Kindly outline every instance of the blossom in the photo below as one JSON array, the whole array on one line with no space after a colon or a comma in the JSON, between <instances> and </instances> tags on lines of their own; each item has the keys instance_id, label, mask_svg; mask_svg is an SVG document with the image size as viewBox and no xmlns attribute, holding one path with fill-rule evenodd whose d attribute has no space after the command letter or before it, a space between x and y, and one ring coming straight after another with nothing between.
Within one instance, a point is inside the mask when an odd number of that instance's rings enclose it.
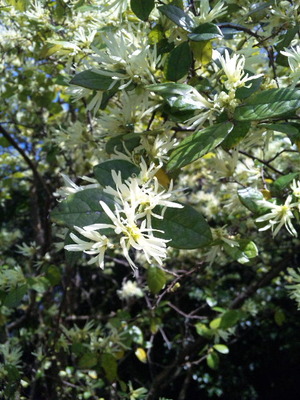
<instances>
[{"instance_id":1,"label":"blossom","mask_svg":"<svg viewBox=\"0 0 300 400\"><path fill-rule=\"evenodd\" d=\"M152 113L159 105L148 101L148 98L145 99L144 93L138 94L132 92L128 93L122 90L118 99L116 102L106 108L106 110L97 121L99 126L99 130L100 136L113 136L128 133L134 130L135 132L144 131L144 126L143 121L144 117Z\"/></svg>"},{"instance_id":2,"label":"blossom","mask_svg":"<svg viewBox=\"0 0 300 400\"><path fill-rule=\"evenodd\" d=\"M112 31L108 31L102 38L105 48L101 49L93 48L95 53L92 58L97 64L102 66L108 71L113 71L113 80L123 82L119 89L124 89L134 82L140 85L146 85L150 83L155 83L154 74L161 59L161 56L157 54L156 45L152 49L148 43L147 32L142 30L140 25L137 29L132 26L128 26L127 29L120 29L116 32Z\"/></svg>"},{"instance_id":3,"label":"blossom","mask_svg":"<svg viewBox=\"0 0 300 400\"><path fill-rule=\"evenodd\" d=\"M197 24L207 23L212 21L217 18L225 14L227 10L227 6L224 6L224 3L220 1L212 8L211 9L209 0L199 0L194 2L194 5L198 16L194 17L193 18Z\"/></svg>"},{"instance_id":4,"label":"blossom","mask_svg":"<svg viewBox=\"0 0 300 400\"><path fill-rule=\"evenodd\" d=\"M298 203L298 209L300 213L300 181L297 181L294 179L290 187L291 187L293 196L295 196L297 199Z\"/></svg>"},{"instance_id":5,"label":"blossom","mask_svg":"<svg viewBox=\"0 0 300 400\"><path fill-rule=\"evenodd\" d=\"M141 142L143 147L152 158L158 160L160 163L167 162L169 159L168 153L172 150L177 146L178 146L179 142L169 134L162 134L156 136L154 141L151 143L148 137L142 135Z\"/></svg>"},{"instance_id":6,"label":"blossom","mask_svg":"<svg viewBox=\"0 0 300 400\"><path fill-rule=\"evenodd\" d=\"M300 76L300 45L295 46L297 47L291 47L291 49L289 49L285 48L284 51L281 51L281 54L288 57L288 63L294 77L295 83L297 83Z\"/></svg>"},{"instance_id":7,"label":"blossom","mask_svg":"<svg viewBox=\"0 0 300 400\"><path fill-rule=\"evenodd\" d=\"M298 198L300 199L300 181L297 181L294 179L291 185L292 186L290 186L293 191L293 195Z\"/></svg>"},{"instance_id":8,"label":"blossom","mask_svg":"<svg viewBox=\"0 0 300 400\"><path fill-rule=\"evenodd\" d=\"M137 282L133 282L130 280L127 281L122 284L122 289L117 291L118 295L121 299L128 299L133 297L137 297L139 298L144 296L142 289L137 286Z\"/></svg>"},{"instance_id":9,"label":"blossom","mask_svg":"<svg viewBox=\"0 0 300 400\"><path fill-rule=\"evenodd\" d=\"M99 188L100 186L95 179L93 179L86 177L82 177L91 183L88 185L83 186L79 186L72 181L67 175L63 174L61 174L65 184L65 186L59 188L54 194L54 196L59 197L65 198L69 195L86 189L95 188Z\"/></svg>"},{"instance_id":10,"label":"blossom","mask_svg":"<svg viewBox=\"0 0 300 400\"><path fill-rule=\"evenodd\" d=\"M35 255L40 248L41 247L37 245L35 241L31 241L29 246L24 242L20 245L15 246L19 249L16 251L26 257L31 257Z\"/></svg>"},{"instance_id":11,"label":"blossom","mask_svg":"<svg viewBox=\"0 0 300 400\"><path fill-rule=\"evenodd\" d=\"M185 94L185 103L189 104L195 111L195 115L185 121L184 120L186 127L194 129L198 129L210 116L210 110L214 108L214 103L208 100L202 95L194 88L191 88L191 90Z\"/></svg>"},{"instance_id":12,"label":"blossom","mask_svg":"<svg viewBox=\"0 0 300 400\"><path fill-rule=\"evenodd\" d=\"M103 191L113 196L114 196L116 202L122 206L127 203L135 210L135 219L140 219L146 216L148 227L151 227L151 216L161 219L164 217L154 212L154 210L157 206L177 208L182 208L182 205L171 201L173 184L171 183L168 191L164 190L160 190L160 186L157 178L153 177L151 181L144 182L138 177L131 177L124 182L122 182L121 174L120 170L117 174L113 169L112 176L116 186L116 190L108 185Z\"/></svg>"},{"instance_id":13,"label":"blossom","mask_svg":"<svg viewBox=\"0 0 300 400\"><path fill-rule=\"evenodd\" d=\"M144 253L147 261L150 263L152 257L160 265L162 264L162 260L166 257L166 244L169 240L158 238L152 235L154 231L161 232L161 231L146 227L146 222L144 219L138 227L135 216L135 209L131 207L128 203L123 203L123 209L119 209L116 207L114 212L102 201L99 202L104 211L111 220L113 224L95 224L84 227L86 230L90 232L96 231L100 229L111 228L114 230L117 235L121 235L120 239L120 243L123 253L129 264L133 269L137 268L134 262L129 255L129 250L131 247Z\"/></svg>"},{"instance_id":14,"label":"blossom","mask_svg":"<svg viewBox=\"0 0 300 400\"><path fill-rule=\"evenodd\" d=\"M262 74L250 76L244 72L245 61L245 57L242 55L234 54L231 58L227 49L226 49L223 56L218 52L217 57L226 76L227 80L224 84L227 90L234 90L240 87L245 86L245 83L251 80L256 79L262 75Z\"/></svg>"},{"instance_id":15,"label":"blossom","mask_svg":"<svg viewBox=\"0 0 300 400\"><path fill-rule=\"evenodd\" d=\"M213 264L215 260L218 255L223 250L223 246L226 245L232 248L237 247L239 247L239 243L235 240L233 238L227 231L226 226L222 227L216 228L211 230L212 234L213 240L215 243L215 245L211 247L211 249L207 252L206 256L207 263L208 261L211 266Z\"/></svg>"},{"instance_id":16,"label":"blossom","mask_svg":"<svg viewBox=\"0 0 300 400\"><path fill-rule=\"evenodd\" d=\"M91 230L87 227L79 228L81 227L73 226L81 235L93 241L88 242L81 239L73 233L70 234L70 236L76 244L66 245L64 248L69 251L82 251L87 254L96 256L88 260L88 264L97 263L102 270L104 267L104 255L107 248L113 248L114 246L107 237L94 230Z\"/></svg>"},{"instance_id":17,"label":"blossom","mask_svg":"<svg viewBox=\"0 0 300 400\"><path fill-rule=\"evenodd\" d=\"M263 200L256 202L263 207L270 208L271 212L264 215L256 219L256 222L264 222L268 221L268 223L263 227L258 230L263 231L270 229L270 227L273 232L273 236L274 238L282 227L284 225L288 232L293 236L297 236L297 232L293 226L291 220L294 216L292 210L293 207L297 206L297 203L291 203L292 199L291 195L286 198L285 204L281 205L277 205L273 203ZM276 227L274 231L275 225Z\"/></svg>"}]
</instances>

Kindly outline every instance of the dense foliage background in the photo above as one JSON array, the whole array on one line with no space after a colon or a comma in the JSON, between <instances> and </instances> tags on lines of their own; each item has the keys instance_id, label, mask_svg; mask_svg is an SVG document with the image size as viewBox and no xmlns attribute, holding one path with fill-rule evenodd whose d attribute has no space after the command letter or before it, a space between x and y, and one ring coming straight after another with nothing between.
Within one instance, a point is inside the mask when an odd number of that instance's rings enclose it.
<instances>
[{"instance_id":1,"label":"dense foliage background","mask_svg":"<svg viewBox=\"0 0 300 400\"><path fill-rule=\"evenodd\" d=\"M0 4L0 92L0 161L1 165L0 220L0 397L4 399L52 400L77 399L161 399L299 399L300 391L297 381L300 353L298 308L300 303L299 244L300 183L299 178L300 108L300 89L299 3L295 1L226 1L74 0L2 0ZM142 190L147 199L134 206L133 225L123 208ZM111 224L105 227L92 224Z\"/></svg>"}]
</instances>

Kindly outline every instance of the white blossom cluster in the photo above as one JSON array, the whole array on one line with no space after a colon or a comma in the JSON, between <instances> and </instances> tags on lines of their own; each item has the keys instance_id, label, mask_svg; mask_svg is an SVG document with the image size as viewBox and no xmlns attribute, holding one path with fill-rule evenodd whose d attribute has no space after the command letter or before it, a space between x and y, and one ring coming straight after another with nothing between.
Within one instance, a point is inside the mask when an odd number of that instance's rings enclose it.
<instances>
[{"instance_id":1,"label":"white blossom cluster","mask_svg":"<svg viewBox=\"0 0 300 400\"><path fill-rule=\"evenodd\" d=\"M115 201L115 206L113 210L104 202L100 200L100 205L102 209L112 222L111 224L99 223L86 226L82 228L75 226L74 228L83 237L92 241L87 242L73 233L69 234L76 244L65 245L65 249L69 251L81 251L94 256L88 264L97 263L103 270L104 266L104 254L107 249L115 249L118 245L122 250L123 254L132 268L137 268L135 263L130 254L130 248L143 252L149 264L153 258L160 266L167 255L167 244L169 240L163 239L156 236L157 232L163 232L152 228L152 218L162 219L165 207L182 208L180 204L172 201L172 183L167 191L161 187L155 175L161 167L153 164L148 168L143 159L141 162L141 173L137 176L133 176L123 181L121 172L112 171L112 176L115 186L109 186L105 187L104 192L112 196ZM117 236L117 238L112 238L100 233L104 229L111 229ZM162 206L162 210L157 209Z\"/></svg>"}]
</instances>

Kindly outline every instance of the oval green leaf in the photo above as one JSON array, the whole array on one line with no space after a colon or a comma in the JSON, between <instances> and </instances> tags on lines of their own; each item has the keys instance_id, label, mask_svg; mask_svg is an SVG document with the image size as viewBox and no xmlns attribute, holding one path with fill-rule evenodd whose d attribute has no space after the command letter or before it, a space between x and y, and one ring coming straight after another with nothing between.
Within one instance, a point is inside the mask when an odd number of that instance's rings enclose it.
<instances>
[{"instance_id":1,"label":"oval green leaf","mask_svg":"<svg viewBox=\"0 0 300 400\"><path fill-rule=\"evenodd\" d=\"M245 121L260 120L268 118L273 118L282 116L286 116L296 111L300 106L300 90L294 89L272 89L257 93L249 98L245 105L240 106L235 109L234 118L240 121Z\"/></svg>"},{"instance_id":2,"label":"oval green leaf","mask_svg":"<svg viewBox=\"0 0 300 400\"><path fill-rule=\"evenodd\" d=\"M147 282L149 289L152 294L156 294L160 292L160 291L164 286L167 280L165 272L161 269L157 267L150 267L147 271Z\"/></svg>"},{"instance_id":3,"label":"oval green leaf","mask_svg":"<svg viewBox=\"0 0 300 400\"><path fill-rule=\"evenodd\" d=\"M155 4L154 0L131 0L130 3L131 8L133 12L137 17L143 21L147 21L150 14L153 9Z\"/></svg>"},{"instance_id":4,"label":"oval green leaf","mask_svg":"<svg viewBox=\"0 0 300 400\"><path fill-rule=\"evenodd\" d=\"M230 122L226 122L224 123L220 123L201 130L185 138L174 151L170 154L170 159L167 165L167 170L170 171L187 165L200 158L212 150L220 144L227 136L233 128L234 125Z\"/></svg>"},{"instance_id":5,"label":"oval green leaf","mask_svg":"<svg viewBox=\"0 0 300 400\"><path fill-rule=\"evenodd\" d=\"M239 190L238 191L238 195L239 199L244 206L254 213L259 213L262 209L257 203L257 201L260 201L264 199L263 194L259 191L253 188L249 187Z\"/></svg>"},{"instance_id":6,"label":"oval green leaf","mask_svg":"<svg viewBox=\"0 0 300 400\"><path fill-rule=\"evenodd\" d=\"M180 8L173 5L164 5L158 8L158 10L177 25L187 31L191 32L194 26L194 22L191 17L187 14L181 9Z\"/></svg>"},{"instance_id":7,"label":"oval green leaf","mask_svg":"<svg viewBox=\"0 0 300 400\"><path fill-rule=\"evenodd\" d=\"M171 239L168 245L175 248L184 249L191 249L204 247L212 241L212 237L210 228L203 216L192 207L188 205L184 205L184 207L179 209L170 207L166 209L162 219L153 219L152 224L154 229L162 230L164 232L162 233L157 232L156 235L168 240Z\"/></svg>"},{"instance_id":8,"label":"oval green leaf","mask_svg":"<svg viewBox=\"0 0 300 400\"><path fill-rule=\"evenodd\" d=\"M104 193L99 189L86 189L70 195L63 201L52 211L51 216L52 220L56 223L66 225L72 228L75 226L83 227L89 225L97 223L104 223L111 224L111 221L103 211L99 203L100 201L104 201L110 208L114 209L114 201L112 197Z\"/></svg>"},{"instance_id":9,"label":"oval green leaf","mask_svg":"<svg viewBox=\"0 0 300 400\"><path fill-rule=\"evenodd\" d=\"M115 81L110 77L105 75L101 75L101 71L99 69L99 73L92 70L88 70L81 72L73 77L69 83L75 85L94 90L108 90L112 85Z\"/></svg>"},{"instance_id":10,"label":"oval green leaf","mask_svg":"<svg viewBox=\"0 0 300 400\"><path fill-rule=\"evenodd\" d=\"M21 302L25 294L27 293L28 289L27 285L24 285L20 286L11 290L6 296L3 301L3 305L10 308L14 308L18 306Z\"/></svg>"},{"instance_id":11,"label":"oval green leaf","mask_svg":"<svg viewBox=\"0 0 300 400\"><path fill-rule=\"evenodd\" d=\"M166 80L177 81L183 77L188 74L190 68L192 63L192 56L190 48L188 42L183 42L172 50L169 55L168 60L166 66Z\"/></svg>"},{"instance_id":12,"label":"oval green leaf","mask_svg":"<svg viewBox=\"0 0 300 400\"><path fill-rule=\"evenodd\" d=\"M209 367L210 368L214 370L218 369L219 363L219 357L217 353L213 352L212 352L208 354L207 359L207 364Z\"/></svg>"},{"instance_id":13,"label":"oval green leaf","mask_svg":"<svg viewBox=\"0 0 300 400\"><path fill-rule=\"evenodd\" d=\"M139 174L140 170L137 166L128 161L124 160L109 160L95 166L94 169L94 175L97 180L103 187L108 186L115 187L115 183L112 177L112 172L113 170L117 172L121 171L122 180L127 180L130 176Z\"/></svg>"},{"instance_id":14,"label":"oval green leaf","mask_svg":"<svg viewBox=\"0 0 300 400\"><path fill-rule=\"evenodd\" d=\"M217 344L212 347L218 352L222 354L228 354L229 352L229 350L227 346L222 344Z\"/></svg>"},{"instance_id":15,"label":"oval green leaf","mask_svg":"<svg viewBox=\"0 0 300 400\"><path fill-rule=\"evenodd\" d=\"M223 35L220 29L217 25L210 23L205 23L196 27L192 32L188 34L189 39L193 41L206 41L218 38L222 38L224 36Z\"/></svg>"}]
</instances>

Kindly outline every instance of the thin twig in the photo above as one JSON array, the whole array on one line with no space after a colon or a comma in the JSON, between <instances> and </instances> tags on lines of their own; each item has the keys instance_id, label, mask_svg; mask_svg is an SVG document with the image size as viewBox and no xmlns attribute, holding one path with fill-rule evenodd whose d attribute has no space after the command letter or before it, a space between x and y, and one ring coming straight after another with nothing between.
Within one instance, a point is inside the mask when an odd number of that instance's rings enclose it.
<instances>
[{"instance_id":1,"label":"thin twig","mask_svg":"<svg viewBox=\"0 0 300 400\"><path fill-rule=\"evenodd\" d=\"M44 189L49 198L51 195L43 179L39 173L35 165L25 152L13 138L4 127L3 127L0 122L0 132L7 140L19 153L32 171L34 175L35 178L37 179Z\"/></svg>"},{"instance_id":2,"label":"thin twig","mask_svg":"<svg viewBox=\"0 0 300 400\"><path fill-rule=\"evenodd\" d=\"M278 170L274 167L269 164L270 163L259 158L241 150L239 150L239 153L244 155L263 164L264 165L278 174L283 175L285 175L280 171Z\"/></svg>"},{"instance_id":3,"label":"thin twig","mask_svg":"<svg viewBox=\"0 0 300 400\"><path fill-rule=\"evenodd\" d=\"M251 31L252 30L248 28L237 24L229 23L221 23L217 25L220 29L225 28L230 28L234 29L238 31L242 31L258 39L259 40L261 40L261 36L255 32Z\"/></svg>"}]
</instances>

